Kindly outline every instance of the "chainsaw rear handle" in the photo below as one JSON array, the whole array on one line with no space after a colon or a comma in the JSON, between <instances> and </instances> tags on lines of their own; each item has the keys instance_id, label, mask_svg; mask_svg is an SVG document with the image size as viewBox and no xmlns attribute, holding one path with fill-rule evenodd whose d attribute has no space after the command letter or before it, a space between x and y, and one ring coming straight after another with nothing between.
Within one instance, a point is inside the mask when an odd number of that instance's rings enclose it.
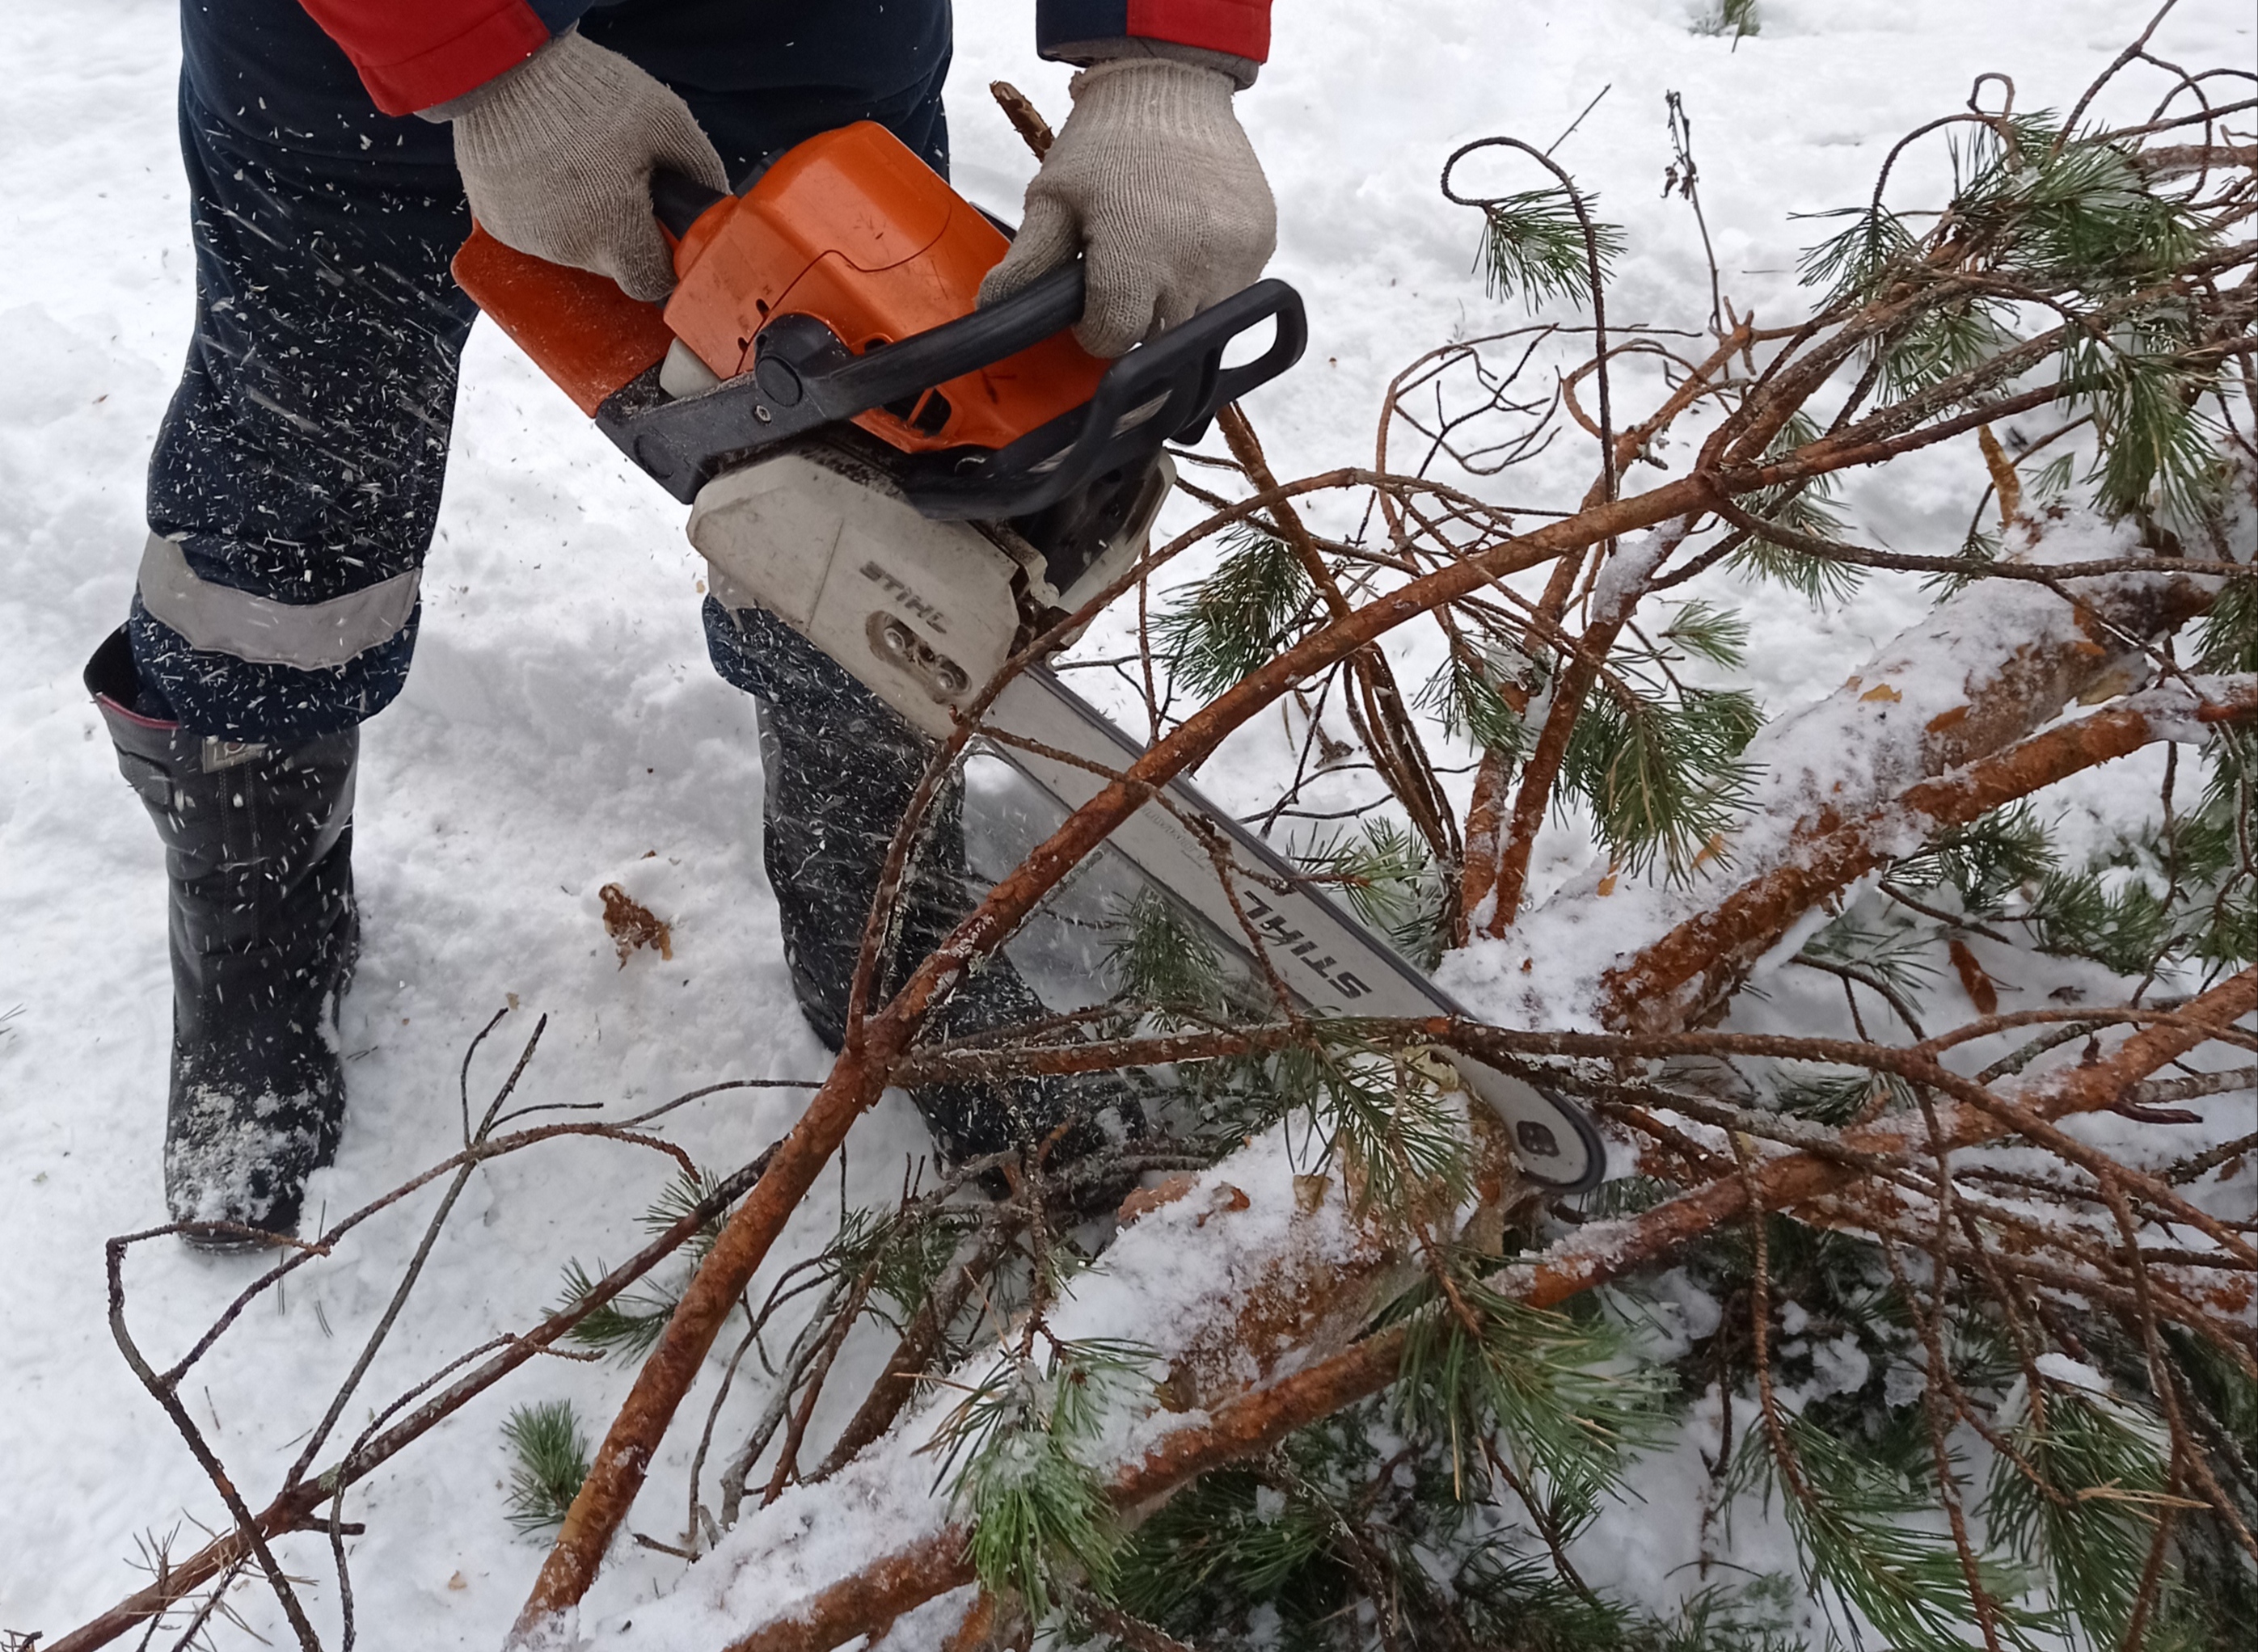
<instances>
[{"instance_id":1,"label":"chainsaw rear handle","mask_svg":"<svg viewBox=\"0 0 2258 1652\"><path fill-rule=\"evenodd\" d=\"M715 189L672 169L661 168L652 173L650 188L655 216L678 241L684 237L706 210L729 195L728 191Z\"/></svg>"}]
</instances>

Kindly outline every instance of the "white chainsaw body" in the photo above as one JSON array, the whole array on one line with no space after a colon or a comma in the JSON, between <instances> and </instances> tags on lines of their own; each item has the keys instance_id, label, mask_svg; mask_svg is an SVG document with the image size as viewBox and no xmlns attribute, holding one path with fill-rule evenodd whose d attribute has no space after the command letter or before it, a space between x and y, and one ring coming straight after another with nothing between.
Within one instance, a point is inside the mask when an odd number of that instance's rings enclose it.
<instances>
[{"instance_id":1,"label":"white chainsaw body","mask_svg":"<svg viewBox=\"0 0 2258 1652\"><path fill-rule=\"evenodd\" d=\"M712 588L725 604L761 606L776 614L844 667L913 726L938 738L953 731L954 712L996 676L1031 630L1061 611L1072 612L1140 557L1175 472L1165 457L1131 520L1065 592L1050 586L1041 555L1007 530L921 516L883 471L837 445L814 443L714 479L697 495L686 532L713 571Z\"/></svg>"}]
</instances>

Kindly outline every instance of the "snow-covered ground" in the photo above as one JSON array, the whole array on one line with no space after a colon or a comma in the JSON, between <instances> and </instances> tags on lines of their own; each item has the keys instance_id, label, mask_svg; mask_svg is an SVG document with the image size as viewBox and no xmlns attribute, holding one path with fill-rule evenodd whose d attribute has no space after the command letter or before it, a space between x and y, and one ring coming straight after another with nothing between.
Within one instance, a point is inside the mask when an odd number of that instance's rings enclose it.
<instances>
[{"instance_id":1,"label":"snow-covered ground","mask_svg":"<svg viewBox=\"0 0 2258 1652\"><path fill-rule=\"evenodd\" d=\"M221 1511L177 1436L124 1367L104 1324L103 1239L163 1220L159 1163L167 1012L159 850L77 682L86 653L123 614L141 540L141 467L187 337L190 268L172 112L177 25L160 0L86 0L0 12L0 1250L14 1279L0 1372L0 1629L60 1633L138 1584L137 1544L193 1548ZM820 1077L826 1060L793 1010L758 857L758 767L750 705L706 667L680 510L627 466L496 334L480 328L470 350L415 680L367 732L356 857L368 944L344 1018L353 1110L338 1164L316 1182L312 1206L350 1209L450 1150L457 1128L456 1070L471 1035L508 1001L522 1004L479 1057L471 1093L491 1092L540 1011L550 1026L521 1095L542 1103L654 1099L723 1077ZM1310 358L1253 405L1280 475L1366 459L1379 391L1396 367L1444 337L1506 324L1470 268L1476 219L1436 196L1438 164L1459 142L1502 131L1549 145L1604 90L1558 153L1630 235L1611 301L1617 315L1699 326L1708 285L1687 209L1662 196L1665 90L1684 94L1727 287L1761 315L1788 311L1794 250L1814 234L1786 216L1861 200L1891 139L1962 102L1978 70L2012 73L2024 109L2063 108L2148 18L2149 0L1765 0L1763 35L1738 45L1691 32L1688 0L1302 0L1279 8L1276 59L1241 107L1280 195L1280 273L1310 301ZM621 1368L545 1361L374 1478L354 1500L353 1575L366 1637L377 1645L495 1645L543 1552L505 1526L501 1417L514 1400L569 1397L600 1427L626 1388ZM555 1300L563 1262L624 1256L667 1167L618 1147L560 1144L480 1174L364 1394L373 1404ZM239 1323L184 1391L201 1425L257 1504L366 1335L419 1232L427 1195ZM1009 207L1032 165L981 89L1002 75L1062 117L1065 71L1034 60L1026 0L962 0L953 126L965 192ZM1817 698L1922 608L1911 587L1887 586L1839 620L1772 595L1753 602L1752 685L1775 712ZM127 1273L135 1332L155 1352L179 1350L250 1277L251 1263L192 1256L167 1243L135 1251ZM1936 463L1851 497L1868 531L1923 551L1956 545L1981 479ZM735 1165L788 1126L791 1091L720 1095L684 1112L675 1135L704 1164ZM840 1197L888 1203L923 1132L897 1099L856 1131ZM2187 0L2158 38L2162 54L2196 66L2254 62L2247 0ZM1665 1596L1686 1535L1656 1510L1610 1527L1605 1578ZM676 956L615 962L595 891L615 881L672 922ZM676 1563L623 1549L593 1604L607 1614L672 1586ZM636 1525L673 1534L687 1447L671 1444ZM769 1272L820 1248L836 1209L806 1211ZM1260 795L1265 764L1233 762L1202 776L1229 800ZM260 1591L238 1596L252 1626L272 1636L280 1620ZM1557 883L1583 852L1564 833L1546 876Z\"/></svg>"}]
</instances>

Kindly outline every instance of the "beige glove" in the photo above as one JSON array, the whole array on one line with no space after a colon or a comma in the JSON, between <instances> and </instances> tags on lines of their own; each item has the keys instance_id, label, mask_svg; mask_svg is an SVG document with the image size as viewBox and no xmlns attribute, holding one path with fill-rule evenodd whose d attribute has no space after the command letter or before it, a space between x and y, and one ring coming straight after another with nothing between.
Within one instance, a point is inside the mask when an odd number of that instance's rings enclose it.
<instances>
[{"instance_id":1,"label":"beige glove","mask_svg":"<svg viewBox=\"0 0 2258 1652\"><path fill-rule=\"evenodd\" d=\"M671 168L718 190L728 188L723 162L681 98L633 62L567 31L519 65L465 96L422 112L427 118L452 121L456 158L474 216L488 232L519 252L610 276L632 297L663 300L676 284L671 256L653 215L650 179L656 168Z\"/></svg>"},{"instance_id":2,"label":"beige glove","mask_svg":"<svg viewBox=\"0 0 2258 1652\"><path fill-rule=\"evenodd\" d=\"M1076 337L1093 354L1111 358L1256 280L1275 246L1275 208L1260 166L1232 109L1235 78L1218 69L1159 58L1125 57L1102 61L1077 74L1070 84L1075 106L1026 192L1024 223L1010 252L983 282L979 301L991 304L1086 251L1088 297Z\"/></svg>"}]
</instances>

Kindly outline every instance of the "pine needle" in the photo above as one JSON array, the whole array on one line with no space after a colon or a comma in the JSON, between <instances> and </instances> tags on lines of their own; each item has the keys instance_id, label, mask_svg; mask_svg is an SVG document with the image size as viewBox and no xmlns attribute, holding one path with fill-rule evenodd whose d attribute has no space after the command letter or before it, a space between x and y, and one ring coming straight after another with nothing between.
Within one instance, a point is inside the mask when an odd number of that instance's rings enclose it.
<instances>
[{"instance_id":1,"label":"pine needle","mask_svg":"<svg viewBox=\"0 0 2258 1652\"><path fill-rule=\"evenodd\" d=\"M509 1521L520 1533L532 1535L560 1526L589 1471L588 1443L570 1400L558 1400L515 1407L504 1425L503 1436L516 1455L508 1490Z\"/></svg>"}]
</instances>

